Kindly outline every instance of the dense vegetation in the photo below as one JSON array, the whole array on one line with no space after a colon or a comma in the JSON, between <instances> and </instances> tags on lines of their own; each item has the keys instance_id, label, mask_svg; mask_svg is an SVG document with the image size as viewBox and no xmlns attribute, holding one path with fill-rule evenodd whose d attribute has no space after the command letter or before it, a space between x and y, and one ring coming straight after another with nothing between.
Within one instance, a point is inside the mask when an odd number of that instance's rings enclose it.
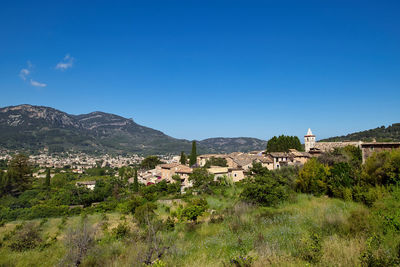
<instances>
[{"instance_id":1,"label":"dense vegetation","mask_svg":"<svg viewBox=\"0 0 400 267\"><path fill-rule=\"evenodd\" d=\"M269 140L268 139L267 145L267 149L266 147L267 152L288 152L290 148L291 149L295 149L299 151L302 151L303 149L299 139L297 136L288 136L282 135L278 137L275 136Z\"/></svg>"},{"instance_id":2,"label":"dense vegetation","mask_svg":"<svg viewBox=\"0 0 400 267\"><path fill-rule=\"evenodd\" d=\"M1 172L1 181L14 181L22 176L23 186L11 182L2 192L0 203L0 265L9 266L39 265L44 266L141 266L145 265L164 266L293 266L317 265L322 266L397 266L400 262L400 188L400 150L375 154L362 165L359 148L346 147L310 160L301 168L283 168L272 172L255 162L250 170L251 177L234 184L227 176L217 180L203 168L198 168L189 176L194 186L183 195L180 190L180 178L170 184L163 182L148 186L129 184L127 179L135 175L135 170L127 166L119 170L106 168L100 172L91 170L86 174L74 174L64 170L53 170L49 186L46 177L33 179L28 172L32 167L19 155L7 164L7 173ZM75 185L76 181L97 180L94 191Z\"/></svg>"},{"instance_id":3,"label":"dense vegetation","mask_svg":"<svg viewBox=\"0 0 400 267\"><path fill-rule=\"evenodd\" d=\"M400 123L395 123L387 127L383 126L368 130L364 131L357 132L342 136L328 138L320 141L326 141L330 142L337 141L360 141L358 140L369 142L373 141L374 139L379 142L386 142L391 141L400 142Z\"/></svg>"}]
</instances>

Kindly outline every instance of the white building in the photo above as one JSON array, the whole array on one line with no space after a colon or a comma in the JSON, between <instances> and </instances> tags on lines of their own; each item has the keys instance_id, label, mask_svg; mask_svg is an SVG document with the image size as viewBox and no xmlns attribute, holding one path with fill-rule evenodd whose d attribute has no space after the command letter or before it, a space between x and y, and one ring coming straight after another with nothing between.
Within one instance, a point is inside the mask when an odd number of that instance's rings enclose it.
<instances>
[{"instance_id":1,"label":"white building","mask_svg":"<svg viewBox=\"0 0 400 267\"><path fill-rule=\"evenodd\" d=\"M309 128L306 135L304 136L305 152L309 152L311 149L315 147L315 135L313 135L311 129Z\"/></svg>"}]
</instances>

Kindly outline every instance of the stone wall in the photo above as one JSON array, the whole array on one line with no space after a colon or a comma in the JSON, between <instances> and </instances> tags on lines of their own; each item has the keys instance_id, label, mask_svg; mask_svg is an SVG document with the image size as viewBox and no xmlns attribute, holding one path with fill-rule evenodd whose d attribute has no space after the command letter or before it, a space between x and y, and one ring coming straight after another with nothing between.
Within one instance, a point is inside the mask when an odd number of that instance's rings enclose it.
<instances>
[{"instance_id":1,"label":"stone wall","mask_svg":"<svg viewBox=\"0 0 400 267\"><path fill-rule=\"evenodd\" d=\"M316 142L314 148L320 149L323 152L328 152L332 151L336 148L341 148L349 145L354 146L360 147L361 143L362 142Z\"/></svg>"}]
</instances>

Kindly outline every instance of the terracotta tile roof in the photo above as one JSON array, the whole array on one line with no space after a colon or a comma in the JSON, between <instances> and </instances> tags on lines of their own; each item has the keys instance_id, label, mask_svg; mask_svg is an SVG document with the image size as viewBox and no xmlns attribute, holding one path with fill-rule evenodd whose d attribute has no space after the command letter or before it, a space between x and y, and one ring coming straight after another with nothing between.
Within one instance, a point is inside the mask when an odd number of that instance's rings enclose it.
<instances>
[{"instance_id":1,"label":"terracotta tile roof","mask_svg":"<svg viewBox=\"0 0 400 267\"><path fill-rule=\"evenodd\" d=\"M257 159L262 163L273 163L273 159L271 157L267 156L261 156Z\"/></svg>"},{"instance_id":2,"label":"terracotta tile roof","mask_svg":"<svg viewBox=\"0 0 400 267\"><path fill-rule=\"evenodd\" d=\"M167 164L160 164L159 166L164 169L169 169L177 167L181 165L180 163L171 163Z\"/></svg>"},{"instance_id":3,"label":"terracotta tile roof","mask_svg":"<svg viewBox=\"0 0 400 267\"><path fill-rule=\"evenodd\" d=\"M184 173L188 174L192 173L192 168L182 165L180 165L175 172L178 173Z\"/></svg>"},{"instance_id":4,"label":"terracotta tile roof","mask_svg":"<svg viewBox=\"0 0 400 267\"><path fill-rule=\"evenodd\" d=\"M291 151L288 153L295 157L311 157L311 155L307 152L301 152L294 149L290 149L289 151Z\"/></svg>"},{"instance_id":5,"label":"terracotta tile roof","mask_svg":"<svg viewBox=\"0 0 400 267\"><path fill-rule=\"evenodd\" d=\"M271 152L267 154L275 158L280 157L290 157L290 155L288 153L284 152Z\"/></svg>"}]
</instances>

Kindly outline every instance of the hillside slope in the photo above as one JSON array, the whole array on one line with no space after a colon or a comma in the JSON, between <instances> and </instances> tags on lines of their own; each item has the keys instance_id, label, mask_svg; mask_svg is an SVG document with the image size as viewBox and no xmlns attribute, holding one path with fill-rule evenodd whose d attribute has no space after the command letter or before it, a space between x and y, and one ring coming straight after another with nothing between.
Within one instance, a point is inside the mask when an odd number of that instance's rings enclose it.
<instances>
[{"instance_id":1,"label":"hillside slope","mask_svg":"<svg viewBox=\"0 0 400 267\"><path fill-rule=\"evenodd\" d=\"M88 114L76 115L68 114L50 107L25 105L0 108L0 147L18 150L24 149L34 151L47 147L51 152L58 152L71 150L89 153L134 153L153 154L176 153L183 151L189 152L191 148L191 141L173 138L159 131L137 124L132 120L117 115L101 112L93 112ZM229 138L221 143L224 138L213 138L198 142L198 149L200 153L219 152L246 151L264 149L266 142L255 138Z\"/></svg>"},{"instance_id":2,"label":"hillside slope","mask_svg":"<svg viewBox=\"0 0 400 267\"><path fill-rule=\"evenodd\" d=\"M334 142L332 141L359 141L359 140L368 142L374 139L379 142L392 141L400 141L400 123L395 123L387 127L383 126L368 130L352 133L347 135L328 138L320 141Z\"/></svg>"}]
</instances>

